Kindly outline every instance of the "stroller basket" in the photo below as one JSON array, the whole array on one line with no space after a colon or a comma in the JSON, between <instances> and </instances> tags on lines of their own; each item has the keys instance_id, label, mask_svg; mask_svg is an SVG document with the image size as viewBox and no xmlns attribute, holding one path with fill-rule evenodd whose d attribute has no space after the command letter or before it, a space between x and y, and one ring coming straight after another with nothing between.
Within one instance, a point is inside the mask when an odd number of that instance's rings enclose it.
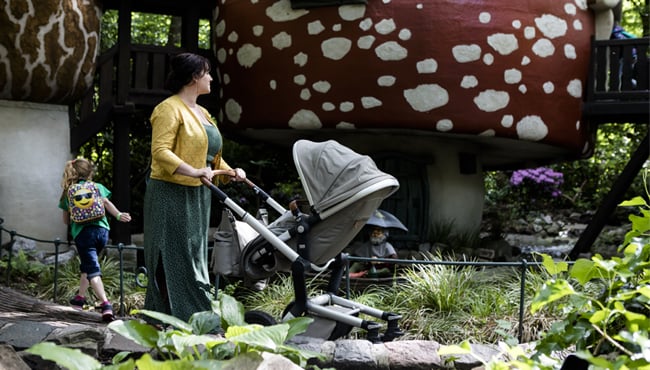
<instances>
[{"instance_id":1,"label":"stroller basket","mask_svg":"<svg viewBox=\"0 0 650 370\"><path fill-rule=\"evenodd\" d=\"M293 158L311 210L311 214L304 214L294 203L270 225L265 225L244 210L215 185L205 182L224 204L260 235L246 244L241 252L240 270L244 278L254 280L266 279L279 271L290 271L294 285L295 300L284 311L282 321L299 316L311 316L315 321L307 331L307 335L326 338L332 340L348 334L353 327L358 327L366 330L368 339L375 342L391 340L402 334L397 325L399 315L381 311L337 296L345 264L342 251L360 231L374 211L379 208L383 200L395 192L400 183L392 176L380 171L370 157L359 154L331 140L318 143L300 139L293 146ZM308 299L306 291L305 272L331 269L327 294ZM359 318L359 312L387 321L387 328L384 334L378 334L383 325Z\"/></svg>"}]
</instances>

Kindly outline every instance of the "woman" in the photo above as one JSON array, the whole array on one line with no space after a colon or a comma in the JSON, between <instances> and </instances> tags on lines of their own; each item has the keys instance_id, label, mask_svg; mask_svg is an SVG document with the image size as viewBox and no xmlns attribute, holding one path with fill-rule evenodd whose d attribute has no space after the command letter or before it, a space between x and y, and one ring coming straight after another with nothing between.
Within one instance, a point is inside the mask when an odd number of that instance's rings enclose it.
<instances>
[{"instance_id":1,"label":"woman","mask_svg":"<svg viewBox=\"0 0 650 370\"><path fill-rule=\"evenodd\" d=\"M208 271L208 233L211 198L210 189L202 185L201 178L205 178L218 184L228 182L230 178L226 176L214 176L213 170L233 170L222 158L222 137L215 123L206 109L197 104L198 95L210 93L210 63L206 58L192 53L182 53L171 58L171 70L165 85L174 94L155 107L151 117L152 131L151 152L152 158L150 178L145 195L144 214L145 263L148 271L148 285L145 302L145 309L170 314L186 322L194 312L211 310L211 286ZM239 168L234 170L234 181L242 181L247 174Z\"/></svg>"}]
</instances>

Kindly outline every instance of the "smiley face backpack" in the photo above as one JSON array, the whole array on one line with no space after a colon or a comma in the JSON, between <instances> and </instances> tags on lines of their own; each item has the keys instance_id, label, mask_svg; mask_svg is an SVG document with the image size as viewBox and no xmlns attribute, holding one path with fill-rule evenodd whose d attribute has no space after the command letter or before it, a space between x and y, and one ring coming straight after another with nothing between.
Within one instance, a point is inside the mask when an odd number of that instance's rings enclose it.
<instances>
[{"instance_id":1,"label":"smiley face backpack","mask_svg":"<svg viewBox=\"0 0 650 370\"><path fill-rule=\"evenodd\" d=\"M91 181L86 181L71 185L68 189L67 194L71 221L81 224L96 220L104 217L105 213L104 203L100 192L96 184Z\"/></svg>"}]
</instances>

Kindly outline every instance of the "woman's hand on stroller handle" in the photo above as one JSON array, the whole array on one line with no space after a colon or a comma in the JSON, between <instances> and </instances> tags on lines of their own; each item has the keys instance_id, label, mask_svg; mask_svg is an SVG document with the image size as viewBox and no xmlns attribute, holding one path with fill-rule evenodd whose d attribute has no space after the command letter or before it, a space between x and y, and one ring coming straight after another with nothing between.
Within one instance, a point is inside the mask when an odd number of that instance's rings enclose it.
<instances>
[{"instance_id":1,"label":"woman's hand on stroller handle","mask_svg":"<svg viewBox=\"0 0 650 370\"><path fill-rule=\"evenodd\" d=\"M222 169L212 170L213 176L219 176L224 175L232 177L234 181L244 181L246 178L246 173L243 169L239 168L234 168L236 169L228 169L226 170Z\"/></svg>"}]
</instances>

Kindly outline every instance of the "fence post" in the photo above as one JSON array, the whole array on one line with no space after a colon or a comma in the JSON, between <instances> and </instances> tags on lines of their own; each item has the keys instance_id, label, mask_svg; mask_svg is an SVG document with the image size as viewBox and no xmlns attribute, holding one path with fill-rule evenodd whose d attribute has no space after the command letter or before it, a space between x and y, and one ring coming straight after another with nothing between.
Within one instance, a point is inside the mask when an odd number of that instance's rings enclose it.
<instances>
[{"instance_id":1,"label":"fence post","mask_svg":"<svg viewBox=\"0 0 650 370\"><path fill-rule=\"evenodd\" d=\"M527 268L527 263L526 259L522 259L522 273L521 277L520 300L519 319L518 342L522 344L523 328L524 313L525 295L525 284Z\"/></svg>"},{"instance_id":2,"label":"fence post","mask_svg":"<svg viewBox=\"0 0 650 370\"><path fill-rule=\"evenodd\" d=\"M118 243L119 263L120 271L119 276L120 274L120 312L123 316L125 315L124 310L125 312L124 301L124 285L123 266L124 262L123 261L123 256L124 244L122 243Z\"/></svg>"},{"instance_id":3,"label":"fence post","mask_svg":"<svg viewBox=\"0 0 650 370\"><path fill-rule=\"evenodd\" d=\"M7 272L6 279L6 285L10 287L10 276L12 267L11 262L12 262L13 246L14 245L16 232L14 230L10 231L10 241L8 244L8 249L9 253L8 258Z\"/></svg>"},{"instance_id":4,"label":"fence post","mask_svg":"<svg viewBox=\"0 0 650 370\"><path fill-rule=\"evenodd\" d=\"M53 300L56 304L57 300L58 282L58 262L59 254L60 238L56 238L54 242L55 249L55 253L54 274L54 285Z\"/></svg>"}]
</instances>

